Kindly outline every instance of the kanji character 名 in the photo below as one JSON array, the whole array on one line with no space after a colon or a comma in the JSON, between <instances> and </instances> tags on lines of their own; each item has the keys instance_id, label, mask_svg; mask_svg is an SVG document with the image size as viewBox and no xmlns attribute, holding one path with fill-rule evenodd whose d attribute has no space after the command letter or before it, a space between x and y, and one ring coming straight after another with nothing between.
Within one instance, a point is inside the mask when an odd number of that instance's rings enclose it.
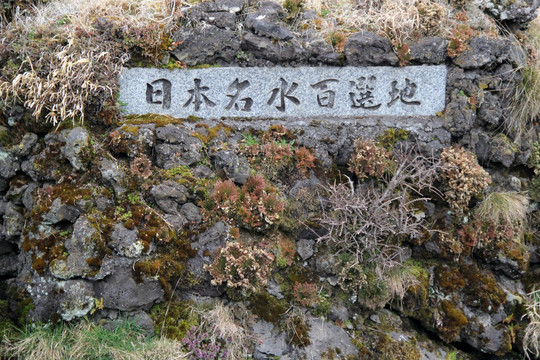
<instances>
[{"instance_id":1,"label":"kanji character \u540d","mask_svg":"<svg viewBox=\"0 0 540 360\"><path fill-rule=\"evenodd\" d=\"M312 84L311 87L315 89L322 91L317 94L317 102L320 107L324 107L333 108L335 100L335 91L329 89L329 83L334 82L338 82L338 79L326 79L328 80L323 80L315 84Z\"/></svg>"},{"instance_id":2,"label":"kanji character \u540d","mask_svg":"<svg viewBox=\"0 0 540 360\"><path fill-rule=\"evenodd\" d=\"M280 78L280 87L273 89L271 96L267 103L268 105L272 105L276 99L278 94L280 94L280 105L276 106L279 111L284 112L285 110L285 100L288 99L296 105L300 105L300 101L295 97L290 95L295 91L299 84L293 81L291 85L287 91L288 82L282 78Z\"/></svg>"},{"instance_id":3,"label":"kanji character \u540d","mask_svg":"<svg viewBox=\"0 0 540 360\"><path fill-rule=\"evenodd\" d=\"M244 102L243 107L242 105L241 109L237 102L239 97L240 93L250 86L250 82L247 80L239 83L238 78L236 78L233 83L229 84L228 91L231 92L236 90L236 93L232 95L227 95L227 97L232 98L228 104L225 108L229 110L234 106L235 110L250 111L253 104L253 99L249 97L243 98L239 100Z\"/></svg>"},{"instance_id":4,"label":"kanji character \u540d","mask_svg":"<svg viewBox=\"0 0 540 360\"><path fill-rule=\"evenodd\" d=\"M373 93L375 89L376 76L373 75L368 78L363 76L358 78L357 81L350 81L350 85L351 89L349 93L350 98L352 103L351 108L361 108L370 110L374 110L378 109L381 105L380 103L376 103Z\"/></svg>"},{"instance_id":5,"label":"kanji character \u540d","mask_svg":"<svg viewBox=\"0 0 540 360\"><path fill-rule=\"evenodd\" d=\"M391 101L386 105L389 107L393 105L398 99L403 103L409 105L419 105L422 103L419 101L411 100L414 96L418 87L416 83L412 82L410 79L406 78L405 81L405 86L402 90L398 88L398 81L394 80L391 84L392 88L389 94L391 97Z\"/></svg>"},{"instance_id":6,"label":"kanji character \u540d","mask_svg":"<svg viewBox=\"0 0 540 360\"><path fill-rule=\"evenodd\" d=\"M146 99L147 103L152 104L160 104L165 109L169 109L171 104L171 90L172 86L170 81L165 79L159 79L147 84L146 95Z\"/></svg>"},{"instance_id":7,"label":"kanji character \u540d","mask_svg":"<svg viewBox=\"0 0 540 360\"><path fill-rule=\"evenodd\" d=\"M203 93L209 90L209 87L205 86L201 87L201 80L197 78L194 79L195 87L187 91L191 94L191 96L182 107L187 107L193 102L195 110L196 111L200 110L200 106L203 102L209 107L214 107L217 105L212 101Z\"/></svg>"}]
</instances>

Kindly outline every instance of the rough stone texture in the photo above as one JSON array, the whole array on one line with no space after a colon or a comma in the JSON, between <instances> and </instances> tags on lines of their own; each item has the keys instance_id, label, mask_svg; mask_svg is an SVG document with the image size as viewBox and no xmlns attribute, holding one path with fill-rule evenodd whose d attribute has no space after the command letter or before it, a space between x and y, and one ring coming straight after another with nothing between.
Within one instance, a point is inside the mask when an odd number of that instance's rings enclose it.
<instances>
[{"instance_id":1,"label":"rough stone texture","mask_svg":"<svg viewBox=\"0 0 540 360\"><path fill-rule=\"evenodd\" d=\"M245 24L248 28L258 35L285 41L293 39L293 35L288 28L286 24L281 22L273 16L264 14L258 12L253 14L250 14L246 17Z\"/></svg>"},{"instance_id":2,"label":"rough stone texture","mask_svg":"<svg viewBox=\"0 0 540 360\"><path fill-rule=\"evenodd\" d=\"M131 271L133 260L124 258L114 258L114 262L108 265L110 274L104 278L104 280L94 285L95 293L95 298L102 298L106 308L124 311L130 311L142 309L149 310L153 304L164 300L164 292L157 280L146 280L140 283L136 283L132 276ZM102 267L106 266L103 263Z\"/></svg>"},{"instance_id":3,"label":"rough stone texture","mask_svg":"<svg viewBox=\"0 0 540 360\"><path fill-rule=\"evenodd\" d=\"M64 321L68 321L85 316L89 313L94 306L94 294L92 284L89 282L81 280L68 280L70 281L61 282L60 286L63 291L59 305L60 315Z\"/></svg>"},{"instance_id":4,"label":"rough stone texture","mask_svg":"<svg viewBox=\"0 0 540 360\"><path fill-rule=\"evenodd\" d=\"M0 151L0 177L7 179L13 177L20 168L20 166L15 157L11 153L1 150Z\"/></svg>"},{"instance_id":5,"label":"rough stone texture","mask_svg":"<svg viewBox=\"0 0 540 360\"><path fill-rule=\"evenodd\" d=\"M187 129L171 125L166 125L168 126L156 128L156 139L161 142L157 144L155 148L157 165L165 169L169 169L181 165L191 165L201 160L202 156L202 144L200 140L192 136Z\"/></svg>"},{"instance_id":6,"label":"rough stone texture","mask_svg":"<svg viewBox=\"0 0 540 360\"><path fill-rule=\"evenodd\" d=\"M180 185L173 181L167 181L159 185L154 185L151 189L151 193L157 205L160 209L166 213L170 214L174 214L178 212L178 206L186 202L187 189L182 185Z\"/></svg>"},{"instance_id":7,"label":"rough stone texture","mask_svg":"<svg viewBox=\"0 0 540 360\"><path fill-rule=\"evenodd\" d=\"M518 46L514 44L509 40L505 39L504 40L479 37L474 37L469 44L470 49L464 52L453 59L453 62L460 67L464 69L477 69L486 66L490 66L496 63L501 63L504 61L512 62L518 65L523 65L525 62L525 56Z\"/></svg>"},{"instance_id":8,"label":"rough stone texture","mask_svg":"<svg viewBox=\"0 0 540 360\"><path fill-rule=\"evenodd\" d=\"M130 114L160 113L181 117L195 116L200 118L245 117L309 118L318 116L343 117L376 115L389 116L429 116L443 110L445 102L446 66L378 67L350 67L336 68L332 67L268 68L215 68L172 71L146 68L125 69L120 76L121 100L128 104L124 110ZM191 165L200 158L190 154L198 154L200 141L190 136L186 129L171 125L155 129L157 140L166 142L156 146L158 166ZM182 154L177 161L168 160L175 154Z\"/></svg>"},{"instance_id":9,"label":"rough stone texture","mask_svg":"<svg viewBox=\"0 0 540 360\"><path fill-rule=\"evenodd\" d=\"M263 36L259 36L249 32L242 35L241 50L249 53L256 58L260 58L275 62L287 62L298 61L306 56L306 49L301 47L296 39L286 43L276 43L271 39Z\"/></svg>"},{"instance_id":10,"label":"rough stone texture","mask_svg":"<svg viewBox=\"0 0 540 360\"><path fill-rule=\"evenodd\" d=\"M537 14L537 10L540 5L540 0L520 0L512 1L490 0L485 4L486 11L499 20L521 23L529 22L535 18Z\"/></svg>"},{"instance_id":11,"label":"rough stone texture","mask_svg":"<svg viewBox=\"0 0 540 360\"><path fill-rule=\"evenodd\" d=\"M310 258L314 253L313 245L315 244L315 240L313 240L302 239L297 242L297 251L300 256L304 261Z\"/></svg>"},{"instance_id":12,"label":"rough stone texture","mask_svg":"<svg viewBox=\"0 0 540 360\"><path fill-rule=\"evenodd\" d=\"M87 131L82 128L78 127L71 130L67 130L61 133L64 135L66 144L63 149L63 153L66 158L76 170L85 170L84 159L81 158L84 152L89 146L89 135Z\"/></svg>"},{"instance_id":13,"label":"rough stone texture","mask_svg":"<svg viewBox=\"0 0 540 360\"><path fill-rule=\"evenodd\" d=\"M180 210L182 215L189 221L193 223L198 223L202 222L202 216L200 208L196 205L190 202L189 202L183 205L182 205L182 206Z\"/></svg>"},{"instance_id":14,"label":"rough stone texture","mask_svg":"<svg viewBox=\"0 0 540 360\"><path fill-rule=\"evenodd\" d=\"M493 138L490 143L490 159L491 161L500 163L507 168L511 166L514 161L516 154L519 149L519 145L514 143L503 134L499 134Z\"/></svg>"},{"instance_id":15,"label":"rough stone texture","mask_svg":"<svg viewBox=\"0 0 540 360\"><path fill-rule=\"evenodd\" d=\"M63 204L60 198L56 198L53 202L50 209L48 213L43 216L43 222L47 224L55 224L59 223L63 221L67 221L71 223L74 223L80 214L79 210L73 206Z\"/></svg>"},{"instance_id":16,"label":"rough stone texture","mask_svg":"<svg viewBox=\"0 0 540 360\"><path fill-rule=\"evenodd\" d=\"M445 62L447 55L447 49L448 41L442 38L436 37L427 37L421 39L418 41L411 44L409 48L410 52L410 62L414 64L416 63L423 64L440 64Z\"/></svg>"},{"instance_id":17,"label":"rough stone texture","mask_svg":"<svg viewBox=\"0 0 540 360\"><path fill-rule=\"evenodd\" d=\"M286 341L285 334L277 329L270 323L263 320L258 320L253 326L253 331L260 339L260 344L256 345L254 356L255 360L274 359L280 357L289 353L289 348Z\"/></svg>"},{"instance_id":18,"label":"rough stone texture","mask_svg":"<svg viewBox=\"0 0 540 360\"><path fill-rule=\"evenodd\" d=\"M457 137L462 136L471 130L476 119L476 112L471 108L467 102L467 97L462 96L457 98L447 106L444 115L444 126L452 135Z\"/></svg>"},{"instance_id":19,"label":"rough stone texture","mask_svg":"<svg viewBox=\"0 0 540 360\"><path fill-rule=\"evenodd\" d=\"M397 55L394 52L390 41L376 34L370 32L364 31L355 34L349 37L345 49L345 53L348 65L363 66L374 66L387 65L396 66L399 62Z\"/></svg>"},{"instance_id":20,"label":"rough stone texture","mask_svg":"<svg viewBox=\"0 0 540 360\"><path fill-rule=\"evenodd\" d=\"M321 354L329 349L339 349L339 353L341 357L345 357L349 355L353 356L358 354L358 350L352 343L347 333L343 329L324 320L312 317L309 317L310 330L309 331L309 336L311 343L303 349L295 349L295 355L299 357L304 357L315 360L322 359Z\"/></svg>"},{"instance_id":21,"label":"rough stone texture","mask_svg":"<svg viewBox=\"0 0 540 360\"><path fill-rule=\"evenodd\" d=\"M218 172L223 171L227 177L236 183L240 184L244 184L247 180L250 174L251 168L250 170L249 164L246 158L237 155L232 151L221 150L211 156L212 163Z\"/></svg>"},{"instance_id":22,"label":"rough stone texture","mask_svg":"<svg viewBox=\"0 0 540 360\"><path fill-rule=\"evenodd\" d=\"M144 246L141 240L138 240L138 232L136 228L132 230L126 229L122 223L119 223L114 226L111 236L110 246L121 256L132 258L138 257L143 252Z\"/></svg>"},{"instance_id":23,"label":"rough stone texture","mask_svg":"<svg viewBox=\"0 0 540 360\"><path fill-rule=\"evenodd\" d=\"M4 224L3 222L4 232L5 236L7 240L15 240L21 234L24 227L25 220L21 208L10 203L8 203L5 209L5 212L3 216Z\"/></svg>"},{"instance_id":24,"label":"rough stone texture","mask_svg":"<svg viewBox=\"0 0 540 360\"><path fill-rule=\"evenodd\" d=\"M38 142L38 137L36 134L32 133L26 133L23 137L20 143L12 148L13 154L20 157L24 157L29 155L33 151L36 146Z\"/></svg>"},{"instance_id":25,"label":"rough stone texture","mask_svg":"<svg viewBox=\"0 0 540 360\"><path fill-rule=\"evenodd\" d=\"M64 245L68 254L66 259L57 259L50 263L50 269L54 277L67 280L76 277L85 277L95 270L87 264L87 260L96 257L96 244L98 235L97 231L88 220L86 216L81 216L75 223L73 227L73 234L66 240Z\"/></svg>"},{"instance_id":26,"label":"rough stone texture","mask_svg":"<svg viewBox=\"0 0 540 360\"><path fill-rule=\"evenodd\" d=\"M216 26L208 25L203 27L192 29L184 28L173 35L173 39L182 43L171 53L175 58L189 66L204 64L212 64L222 61L229 63L240 53L240 41L232 30L223 29Z\"/></svg>"}]
</instances>

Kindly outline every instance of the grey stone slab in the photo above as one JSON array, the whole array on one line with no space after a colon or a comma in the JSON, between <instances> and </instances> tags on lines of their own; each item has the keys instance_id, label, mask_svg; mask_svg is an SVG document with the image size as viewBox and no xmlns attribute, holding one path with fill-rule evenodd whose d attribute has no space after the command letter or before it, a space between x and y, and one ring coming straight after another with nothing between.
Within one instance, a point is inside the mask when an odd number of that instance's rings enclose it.
<instances>
[{"instance_id":1,"label":"grey stone slab","mask_svg":"<svg viewBox=\"0 0 540 360\"><path fill-rule=\"evenodd\" d=\"M325 67L273 68L216 68L185 70L172 70L148 68L137 68L125 69L120 76L120 99L127 114L159 113L181 118L193 116L203 119L242 118L299 118L322 117L403 116L432 116L444 109L447 68L443 65L436 66L380 67Z\"/></svg>"}]
</instances>

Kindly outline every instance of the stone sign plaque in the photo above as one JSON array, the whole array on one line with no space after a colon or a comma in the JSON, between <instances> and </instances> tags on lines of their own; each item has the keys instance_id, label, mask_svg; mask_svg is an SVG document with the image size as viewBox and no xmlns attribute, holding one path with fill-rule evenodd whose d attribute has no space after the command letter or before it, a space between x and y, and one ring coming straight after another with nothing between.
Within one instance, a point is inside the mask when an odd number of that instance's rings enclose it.
<instances>
[{"instance_id":1,"label":"stone sign plaque","mask_svg":"<svg viewBox=\"0 0 540 360\"><path fill-rule=\"evenodd\" d=\"M120 76L120 99L127 114L159 113L181 118L192 116L205 119L234 118L291 118L328 117L395 116L432 116L445 108L446 66L408 66L399 68L393 67L330 67L268 68L214 68L187 70L172 70L145 68L124 69Z\"/></svg>"}]
</instances>

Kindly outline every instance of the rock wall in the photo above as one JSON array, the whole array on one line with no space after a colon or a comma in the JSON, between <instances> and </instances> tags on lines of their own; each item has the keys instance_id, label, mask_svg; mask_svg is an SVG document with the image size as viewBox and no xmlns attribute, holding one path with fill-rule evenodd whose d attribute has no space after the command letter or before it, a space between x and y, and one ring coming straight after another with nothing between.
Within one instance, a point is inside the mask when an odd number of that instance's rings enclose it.
<instances>
[{"instance_id":1,"label":"rock wall","mask_svg":"<svg viewBox=\"0 0 540 360\"><path fill-rule=\"evenodd\" d=\"M430 230L421 240L402 242L410 262L417 268L417 280L400 301L388 301L385 308L365 305L339 284L339 259L333 247L318 241L328 230L316 224L325 211L327 198L322 186L345 180L341 173L358 182L348 169L356 138L391 139L392 145L417 146L424 155L437 155L454 144L474 152L493 180L490 191L526 192L532 171L525 166L531 155L531 142L502 132L509 115L507 92L521 80L516 70L526 63L526 55L513 39L479 36L472 38L468 50L449 58L446 38L424 38L411 44L407 64L445 64L448 70L445 112L430 118L379 117L355 119L270 120L237 120L203 121L152 115L126 117L114 126L101 126L98 116L83 127L65 128L47 133L36 127L23 107L6 109L0 133L0 298L7 300L18 321L76 320L84 316L110 321L131 317L151 332L157 319L150 311L176 297L185 301L218 298L245 305L256 317L251 329L262 341L251 350L257 360L287 355L291 358L356 357L418 359L444 359L457 352L464 358L504 356L521 351L519 341L524 322L522 300L535 283L539 260L534 240L513 248L453 250L439 233L463 229L469 218L451 211L447 203L433 195L417 213L429 220ZM185 24L172 37L180 44L169 56L189 66L217 65L222 66L399 66L401 61L389 40L369 31L351 35L342 53L337 52L313 30L293 34L284 22L286 14L282 6L266 0L256 7L241 0L220 0L194 5L185 12ZM236 238L246 244L258 244L275 262L260 292L245 293L224 284L216 285L208 269L218 251ZM242 209L249 214L213 208L208 203L224 179L231 179L228 198L254 196L248 185L263 186L265 196L274 194L284 201L283 210L260 201ZM511 26L532 20L538 1L507 4L489 3L486 11ZM281 330L287 308L294 305L308 329L300 340ZM293 284L315 284L327 297L317 306L295 301ZM299 15L306 18L316 16L307 10ZM536 228L533 220L527 234Z\"/></svg>"}]
</instances>

